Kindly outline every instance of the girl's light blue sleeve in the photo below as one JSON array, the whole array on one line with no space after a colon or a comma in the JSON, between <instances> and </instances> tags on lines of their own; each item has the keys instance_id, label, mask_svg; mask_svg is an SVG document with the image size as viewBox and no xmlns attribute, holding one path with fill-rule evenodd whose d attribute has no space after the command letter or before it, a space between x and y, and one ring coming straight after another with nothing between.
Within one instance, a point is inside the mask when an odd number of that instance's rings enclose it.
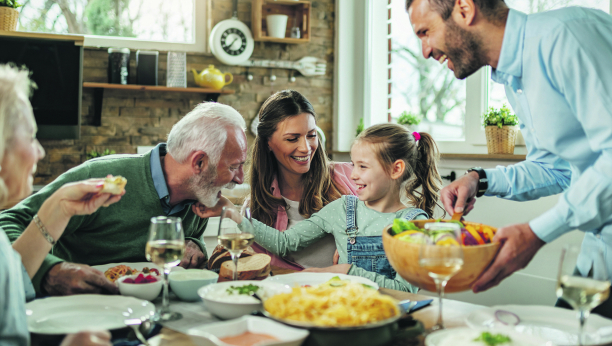
<instances>
[{"instance_id":1,"label":"girl's light blue sleeve","mask_svg":"<svg viewBox=\"0 0 612 346\"><path fill-rule=\"evenodd\" d=\"M25 268L22 263L21 267L22 273L22 277L23 285L25 293L26 301L30 301L34 299L36 295L34 287L28 273L27 272Z\"/></svg>"},{"instance_id":2,"label":"girl's light blue sleeve","mask_svg":"<svg viewBox=\"0 0 612 346\"><path fill-rule=\"evenodd\" d=\"M278 256L285 257L291 252L298 251L309 246L329 233L332 233L332 228L329 223L325 220L325 215L335 215L343 205L340 199L330 203L308 219L303 220L293 227L282 232L256 220L252 219L253 226L252 231L255 236L255 242L268 250ZM243 220L239 227L241 230L245 231L249 221L243 216Z\"/></svg>"}]
</instances>

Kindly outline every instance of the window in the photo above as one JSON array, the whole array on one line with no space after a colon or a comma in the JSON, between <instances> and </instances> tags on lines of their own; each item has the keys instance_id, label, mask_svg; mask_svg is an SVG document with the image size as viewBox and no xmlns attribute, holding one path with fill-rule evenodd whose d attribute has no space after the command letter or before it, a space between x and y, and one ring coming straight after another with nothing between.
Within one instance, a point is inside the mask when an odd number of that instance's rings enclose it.
<instances>
[{"instance_id":1,"label":"window","mask_svg":"<svg viewBox=\"0 0 612 346\"><path fill-rule=\"evenodd\" d=\"M209 0L73 0L24 0L20 13L18 30L33 32L39 32L63 34L78 34L85 35L85 46L124 47L137 49L173 50L205 52L208 33L206 15Z\"/></svg>"},{"instance_id":2,"label":"window","mask_svg":"<svg viewBox=\"0 0 612 346\"><path fill-rule=\"evenodd\" d=\"M405 7L405 0L391 0L391 46L390 77L391 81L390 96L390 115L394 122L404 111L423 116L423 121L415 129L433 134L442 152L451 153L486 153L484 130L481 126L480 115L490 106L499 107L504 103L508 104L503 86L490 81L490 68L484 68L463 81L457 80L448 68L432 59L425 60L422 56L420 42L413 31ZM527 13L531 13L571 6L581 6L601 9L609 13L612 7L611 0L505 0L509 7ZM522 138L516 143L521 144ZM516 153L522 153L518 148Z\"/></svg>"},{"instance_id":3,"label":"window","mask_svg":"<svg viewBox=\"0 0 612 346\"><path fill-rule=\"evenodd\" d=\"M405 0L393 0L391 4L391 111L391 118L395 121L404 112L411 113L422 118L420 125L415 129L432 134L439 141L461 141L465 140L466 80L457 80L452 72L446 66L432 59L425 59L422 54L421 43L413 31L405 7Z\"/></svg>"}]
</instances>

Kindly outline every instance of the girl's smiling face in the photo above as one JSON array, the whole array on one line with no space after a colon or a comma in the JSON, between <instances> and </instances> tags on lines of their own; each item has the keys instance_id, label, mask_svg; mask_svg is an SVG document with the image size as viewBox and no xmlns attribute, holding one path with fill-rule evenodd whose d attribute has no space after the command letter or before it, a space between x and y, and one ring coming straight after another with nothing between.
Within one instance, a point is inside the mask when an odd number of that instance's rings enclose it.
<instances>
[{"instance_id":1,"label":"girl's smiling face","mask_svg":"<svg viewBox=\"0 0 612 346\"><path fill-rule=\"evenodd\" d=\"M358 187L357 192L358 196L361 201L365 201L367 206L371 208L378 204L383 202L395 194L399 196L398 185L396 180L391 178L387 170L381 164L375 152L372 144L360 141L354 144L351 149L351 155L353 166L354 166L351 174L351 178Z\"/></svg>"}]
</instances>

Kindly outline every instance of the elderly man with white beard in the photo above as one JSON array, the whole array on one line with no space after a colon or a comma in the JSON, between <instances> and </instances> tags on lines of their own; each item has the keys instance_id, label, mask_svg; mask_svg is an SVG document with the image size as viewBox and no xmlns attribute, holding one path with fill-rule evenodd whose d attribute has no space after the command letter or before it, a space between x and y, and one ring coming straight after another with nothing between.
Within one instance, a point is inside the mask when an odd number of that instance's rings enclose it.
<instances>
[{"instance_id":1,"label":"elderly man with white beard","mask_svg":"<svg viewBox=\"0 0 612 346\"><path fill-rule=\"evenodd\" d=\"M76 216L71 219L62 237L53 248L32 280L38 295L66 295L84 293L117 293L117 287L105 277L103 273L89 266L121 262L145 262L145 246L148 239L150 219L156 216L172 216L181 218L185 232L186 250L180 266L187 268L203 267L207 259L205 247L200 240L208 220L199 216L198 203L208 206L214 206L220 197L222 188L231 188L243 182L243 165L246 159L247 149L244 120L238 112L229 106L216 103L202 103L175 124L168 135L168 142L160 144L144 155L112 155L90 160L66 172L40 191L0 214L0 225L11 241L15 241L30 222L42 204L56 189L69 182L120 174L127 179L126 192L121 201L90 215Z\"/></svg>"}]
</instances>

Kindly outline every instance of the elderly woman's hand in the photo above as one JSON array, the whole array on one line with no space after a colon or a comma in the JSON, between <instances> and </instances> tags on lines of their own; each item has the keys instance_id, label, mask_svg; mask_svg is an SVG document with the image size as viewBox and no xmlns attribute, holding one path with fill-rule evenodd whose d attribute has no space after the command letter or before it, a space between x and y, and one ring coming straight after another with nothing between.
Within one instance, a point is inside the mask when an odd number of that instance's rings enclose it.
<instances>
[{"instance_id":1,"label":"elderly woman's hand","mask_svg":"<svg viewBox=\"0 0 612 346\"><path fill-rule=\"evenodd\" d=\"M89 179L87 180L65 184L54 193L49 199L54 200L61 209L65 216L70 217L77 215L82 215L91 214L101 207L106 207L114 203L118 202L125 193L125 189L120 195L114 195L107 193L100 193L104 184L104 179Z\"/></svg>"}]
</instances>

